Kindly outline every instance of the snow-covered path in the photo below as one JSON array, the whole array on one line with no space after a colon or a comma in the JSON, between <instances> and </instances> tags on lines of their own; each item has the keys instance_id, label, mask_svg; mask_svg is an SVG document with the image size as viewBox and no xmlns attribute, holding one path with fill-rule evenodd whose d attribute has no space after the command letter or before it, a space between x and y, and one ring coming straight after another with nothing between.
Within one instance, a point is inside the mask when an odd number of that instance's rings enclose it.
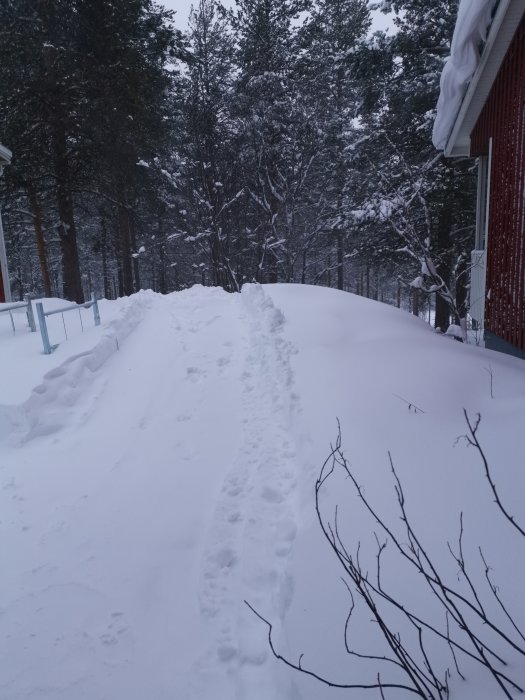
<instances>
[{"instance_id":1,"label":"snow-covered path","mask_svg":"<svg viewBox=\"0 0 525 700\"><path fill-rule=\"evenodd\" d=\"M525 628L523 544L495 507L478 455L457 437L465 433L463 409L482 414L480 436L500 492L511 513L523 523L525 473L522 467L525 379L522 361L437 336L425 323L397 309L333 290L295 285L244 286L241 295L200 287L163 297L148 291L101 305L102 326L78 333L78 318L72 318L67 343L59 315L51 336L61 344L52 356L41 355L40 339L18 320L18 333L0 326L0 422L0 700L337 700L349 697L375 700L380 694L328 687L277 662L268 646L268 629L244 604L245 599L273 625L274 648L292 662L340 684L377 682L378 659L367 664L360 655L389 653L376 625L361 605L345 633L350 597L341 579L343 571L321 533L315 510L314 484L336 434L338 418L352 471L380 513L398 528L400 521L387 454L392 453L415 527L446 578L469 596L447 544L457 546L460 516L465 520L464 551L496 620L503 616L488 588L478 554L481 546L515 619ZM323 490L322 515L333 519L336 507L346 546L374 571L377 552L376 523L359 503L348 479L338 477ZM451 700L495 700L494 680L471 660L460 661L467 683L458 675L448 645L429 639L429 650L440 677L450 671ZM445 617L431 606L426 584L389 552L381 581L440 627ZM514 677L525 687L524 661L502 649ZM416 656L420 651L412 629L399 619L395 628ZM387 679L396 681L391 664L380 669ZM389 700L404 700L404 691L391 691ZM358 656L348 655L344 642L349 642ZM512 637L517 631L503 619Z\"/></svg>"},{"instance_id":2,"label":"snow-covered path","mask_svg":"<svg viewBox=\"0 0 525 700\"><path fill-rule=\"evenodd\" d=\"M261 699L274 694L277 680L265 668L268 650L262 640L253 643L250 629L254 619L241 601L246 597L278 616L284 615L289 594L285 565L296 529L293 499L296 466L291 425L294 404L288 346L281 337L282 317L262 290L256 286L241 296L214 290L196 289L168 297L149 295L124 345L108 359L102 372L84 370L93 353L86 353L46 378L37 394L39 413L19 425L19 446L2 455L3 521L9 524L10 540L0 544L3 555L1 590L2 609L0 698L153 698L247 698L245 685L255 682ZM51 390L58 380L63 391Z\"/></svg>"}]
</instances>

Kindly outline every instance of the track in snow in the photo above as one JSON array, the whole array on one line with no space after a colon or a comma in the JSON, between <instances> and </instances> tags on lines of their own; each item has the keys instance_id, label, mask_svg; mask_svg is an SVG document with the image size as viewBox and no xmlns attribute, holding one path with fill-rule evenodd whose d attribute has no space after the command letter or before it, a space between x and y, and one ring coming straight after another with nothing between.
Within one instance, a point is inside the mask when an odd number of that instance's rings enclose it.
<instances>
[{"instance_id":1,"label":"track in snow","mask_svg":"<svg viewBox=\"0 0 525 700\"><path fill-rule=\"evenodd\" d=\"M225 478L212 520L205 555L200 594L201 607L212 628L212 648L197 666L195 698L205 700L222 696L265 700L269 697L289 697L292 689L281 676L269 651L265 628L243 604L244 598L277 623L283 619L293 594L293 582L287 574L287 563L297 531L297 515L294 497L298 468L292 428L297 405L290 364L291 347L282 336L284 318L260 286L244 287L240 300L248 332L244 342L244 367L242 373L242 439L237 456ZM217 673L215 659L220 661L228 673ZM224 688L217 696L217 683ZM215 676L213 684L203 679Z\"/></svg>"}]
</instances>

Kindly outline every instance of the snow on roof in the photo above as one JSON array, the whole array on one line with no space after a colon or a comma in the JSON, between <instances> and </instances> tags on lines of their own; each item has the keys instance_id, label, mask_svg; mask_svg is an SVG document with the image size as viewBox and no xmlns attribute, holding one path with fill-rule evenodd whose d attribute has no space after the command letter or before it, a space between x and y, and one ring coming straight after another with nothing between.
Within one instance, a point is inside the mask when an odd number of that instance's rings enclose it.
<instances>
[{"instance_id":1,"label":"snow on roof","mask_svg":"<svg viewBox=\"0 0 525 700\"><path fill-rule=\"evenodd\" d=\"M441 76L441 90L437 106L437 113L433 131L433 143L437 149L444 150L469 83L477 68L481 57L480 45L486 41L494 10L499 0L461 0L455 29L451 46L451 54L446 63Z\"/></svg>"}]
</instances>

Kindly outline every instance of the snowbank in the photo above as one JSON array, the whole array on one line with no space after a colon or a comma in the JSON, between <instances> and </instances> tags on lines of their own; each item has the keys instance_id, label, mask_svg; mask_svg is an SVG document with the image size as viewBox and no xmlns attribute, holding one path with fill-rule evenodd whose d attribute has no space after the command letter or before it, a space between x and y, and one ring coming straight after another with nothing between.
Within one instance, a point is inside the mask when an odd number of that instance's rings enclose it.
<instances>
[{"instance_id":1,"label":"snowbank","mask_svg":"<svg viewBox=\"0 0 525 700\"><path fill-rule=\"evenodd\" d=\"M52 355L43 355L40 332L31 333L25 327L25 310L21 310L15 323L18 332L13 336L7 326L8 318L4 316L0 332L2 366L8 368L2 379L0 395L0 438L12 441L29 439L39 434L50 434L64 425L60 414L69 414L77 397L83 393L92 376L119 347L131 331L135 329L156 295L149 291L141 291L132 297L120 299L114 302L98 301L102 319L101 327L94 327L92 310L69 311L65 314L48 317L47 322L48 330L52 343L60 343ZM41 301L46 311L65 307L64 299L46 299L31 302Z\"/></svg>"},{"instance_id":2,"label":"snowbank","mask_svg":"<svg viewBox=\"0 0 525 700\"><path fill-rule=\"evenodd\" d=\"M437 106L437 113L433 131L433 142L436 148L441 150L445 148L469 83L477 68L480 58L480 45L485 42L493 11L499 0L461 0L459 8L456 26L451 45L451 54L446 63L441 76L441 90Z\"/></svg>"}]
</instances>

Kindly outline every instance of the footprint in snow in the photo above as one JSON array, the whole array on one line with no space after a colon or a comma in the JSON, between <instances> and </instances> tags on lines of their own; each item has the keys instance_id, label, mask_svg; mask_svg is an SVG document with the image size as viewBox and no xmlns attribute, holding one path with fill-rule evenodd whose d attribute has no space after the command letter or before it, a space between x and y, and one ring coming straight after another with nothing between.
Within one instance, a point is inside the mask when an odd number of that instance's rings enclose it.
<instances>
[{"instance_id":1,"label":"footprint in snow","mask_svg":"<svg viewBox=\"0 0 525 700\"><path fill-rule=\"evenodd\" d=\"M206 377L206 372L198 367L188 367L186 370L187 377L190 381L197 382Z\"/></svg>"},{"instance_id":2,"label":"footprint in snow","mask_svg":"<svg viewBox=\"0 0 525 700\"><path fill-rule=\"evenodd\" d=\"M283 502L284 498L281 492L277 490L270 486L265 486L262 490L261 494L263 499L268 502L277 504Z\"/></svg>"},{"instance_id":3,"label":"footprint in snow","mask_svg":"<svg viewBox=\"0 0 525 700\"><path fill-rule=\"evenodd\" d=\"M222 356L224 357L220 357L217 361L217 365L220 371L222 370L230 364L231 358L232 357Z\"/></svg>"},{"instance_id":4,"label":"footprint in snow","mask_svg":"<svg viewBox=\"0 0 525 700\"><path fill-rule=\"evenodd\" d=\"M219 568L224 569L230 569L234 567L237 563L237 557L235 552L230 548L226 547L218 551L215 556L215 561Z\"/></svg>"},{"instance_id":5,"label":"footprint in snow","mask_svg":"<svg viewBox=\"0 0 525 700\"><path fill-rule=\"evenodd\" d=\"M219 646L217 650L217 656L221 662L226 663L232 660L237 654L237 650L232 645L226 644L222 644L224 645Z\"/></svg>"}]
</instances>

